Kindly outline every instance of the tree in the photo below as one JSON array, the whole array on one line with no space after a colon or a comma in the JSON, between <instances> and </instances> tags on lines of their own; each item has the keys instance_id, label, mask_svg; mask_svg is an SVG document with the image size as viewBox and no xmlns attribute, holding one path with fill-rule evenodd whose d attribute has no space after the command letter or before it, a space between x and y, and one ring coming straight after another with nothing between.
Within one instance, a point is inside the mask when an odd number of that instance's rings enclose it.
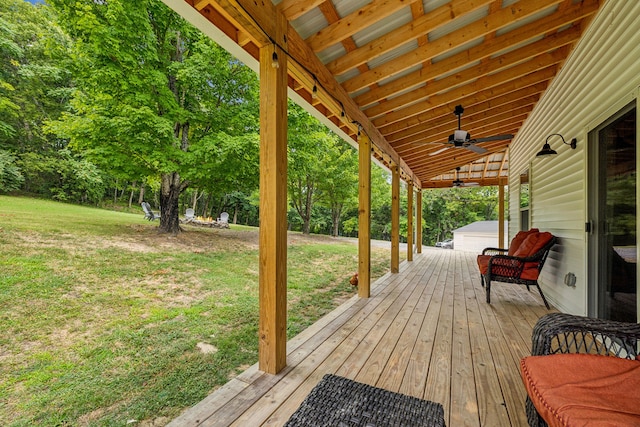
<instances>
[{"instance_id":1,"label":"tree","mask_svg":"<svg viewBox=\"0 0 640 427\"><path fill-rule=\"evenodd\" d=\"M289 106L288 127L288 194L290 202L302 221L302 231L305 235L310 233L310 222L314 205L321 196L320 184L327 178L327 168L331 161L330 155L327 150L328 146L335 142L328 129L298 106L290 102Z\"/></svg>"},{"instance_id":2,"label":"tree","mask_svg":"<svg viewBox=\"0 0 640 427\"><path fill-rule=\"evenodd\" d=\"M158 176L160 180L160 206L162 213L160 231L179 233L179 196L192 182L200 163L196 146L209 143L207 136L221 131L235 136L251 129L257 115L256 75L159 1L145 0L133 2L119 0L101 1L85 0L79 1L51 0L61 19L61 23L73 40L72 58L78 85L71 103L72 109L48 127L59 136L69 140L72 147L114 174L136 180L143 176Z\"/></svg>"},{"instance_id":3,"label":"tree","mask_svg":"<svg viewBox=\"0 0 640 427\"><path fill-rule=\"evenodd\" d=\"M330 209L332 229L331 234L336 238L339 234L340 221L344 210L353 207L357 207L358 201L358 158L354 149L343 142L339 141L336 136L328 141L329 143L326 148L328 154L329 160L324 169L325 170L324 177L319 186L321 196L320 203Z\"/></svg>"}]
</instances>

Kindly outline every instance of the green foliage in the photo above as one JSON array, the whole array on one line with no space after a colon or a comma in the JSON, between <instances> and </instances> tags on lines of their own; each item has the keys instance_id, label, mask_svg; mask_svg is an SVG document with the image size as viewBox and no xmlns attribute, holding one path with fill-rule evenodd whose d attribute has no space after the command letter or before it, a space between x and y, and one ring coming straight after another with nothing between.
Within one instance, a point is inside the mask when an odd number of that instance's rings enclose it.
<instances>
[{"instance_id":1,"label":"green foliage","mask_svg":"<svg viewBox=\"0 0 640 427\"><path fill-rule=\"evenodd\" d=\"M69 40L56 23L56 15L52 9L44 5L35 6L21 0L0 0L0 90L0 147L11 151L15 154L34 151L42 152L59 149L60 142L54 137L43 132L42 124L47 120L57 118L65 107L70 95L71 79L67 51Z\"/></svg>"},{"instance_id":2,"label":"green foliage","mask_svg":"<svg viewBox=\"0 0 640 427\"><path fill-rule=\"evenodd\" d=\"M94 165L80 157L73 155L67 148L50 155L46 155L35 153L27 153L21 156L19 163L28 183L28 191L45 195L55 200L97 204L103 200L106 187L103 173Z\"/></svg>"},{"instance_id":3,"label":"green foliage","mask_svg":"<svg viewBox=\"0 0 640 427\"><path fill-rule=\"evenodd\" d=\"M423 191L423 242L432 245L441 240L452 237L452 230L479 220L497 220L497 187L479 187L477 188L463 188L435 189Z\"/></svg>"},{"instance_id":4,"label":"green foliage","mask_svg":"<svg viewBox=\"0 0 640 427\"><path fill-rule=\"evenodd\" d=\"M319 185L327 175L326 166L332 161L326 147L334 143L333 136L324 126L298 106L290 102L288 118L288 164L287 175L289 200L295 212L300 216L301 224L301 230L307 235L310 231L310 224L313 208L321 195Z\"/></svg>"},{"instance_id":5,"label":"green foliage","mask_svg":"<svg viewBox=\"0 0 640 427\"><path fill-rule=\"evenodd\" d=\"M19 189L24 181L24 178L19 168L16 163L16 158L7 151L3 150L0 150L0 191L5 192L11 191Z\"/></svg>"}]
</instances>

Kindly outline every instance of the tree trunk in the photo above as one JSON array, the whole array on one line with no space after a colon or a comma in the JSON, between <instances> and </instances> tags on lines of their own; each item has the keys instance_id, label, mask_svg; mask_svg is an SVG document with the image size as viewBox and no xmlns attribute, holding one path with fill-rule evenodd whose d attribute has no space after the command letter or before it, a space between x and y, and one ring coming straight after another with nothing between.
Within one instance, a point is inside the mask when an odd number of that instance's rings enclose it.
<instances>
[{"instance_id":1,"label":"tree trunk","mask_svg":"<svg viewBox=\"0 0 640 427\"><path fill-rule=\"evenodd\" d=\"M134 195L137 183L134 181L132 184L132 189L131 187L130 195L128 203L129 210L132 206L132 202Z\"/></svg>"},{"instance_id":2,"label":"tree trunk","mask_svg":"<svg viewBox=\"0 0 640 427\"><path fill-rule=\"evenodd\" d=\"M310 235L310 222L313 204L314 187L313 183L307 174L306 187L305 204L304 208L303 223L303 234Z\"/></svg>"},{"instance_id":3,"label":"tree trunk","mask_svg":"<svg viewBox=\"0 0 640 427\"><path fill-rule=\"evenodd\" d=\"M207 198L205 200L205 204L203 207L202 212L202 216L208 217L206 216L211 216L210 205L212 205L213 196L210 193Z\"/></svg>"},{"instance_id":4,"label":"tree trunk","mask_svg":"<svg viewBox=\"0 0 640 427\"><path fill-rule=\"evenodd\" d=\"M237 224L238 212L238 203L236 203L234 209L233 224Z\"/></svg>"},{"instance_id":5,"label":"tree trunk","mask_svg":"<svg viewBox=\"0 0 640 427\"><path fill-rule=\"evenodd\" d=\"M145 189L145 185L141 183L139 196L138 200L138 204L140 204L144 201Z\"/></svg>"},{"instance_id":6,"label":"tree trunk","mask_svg":"<svg viewBox=\"0 0 640 427\"><path fill-rule=\"evenodd\" d=\"M199 190L195 189L193 191L191 204L191 208L195 209L193 210L196 211L197 211L198 192L198 191Z\"/></svg>"},{"instance_id":7,"label":"tree trunk","mask_svg":"<svg viewBox=\"0 0 640 427\"><path fill-rule=\"evenodd\" d=\"M333 237L338 237L340 220L342 207L341 205L333 205L331 210L332 218L332 222L333 228L332 233Z\"/></svg>"},{"instance_id":8,"label":"tree trunk","mask_svg":"<svg viewBox=\"0 0 640 427\"><path fill-rule=\"evenodd\" d=\"M160 196L161 216L159 229L161 231L173 234L177 234L182 231L179 221L179 196L188 186L188 181L182 181L179 172L161 174L161 189ZM174 132L176 137L180 138L182 151L187 151L188 147L188 141L189 123L179 124L175 124Z\"/></svg>"},{"instance_id":9,"label":"tree trunk","mask_svg":"<svg viewBox=\"0 0 640 427\"><path fill-rule=\"evenodd\" d=\"M182 231L179 222L179 197L182 191L186 188L186 184L182 182L178 173L170 173L161 175L161 183L160 202L161 214L159 230L173 234L177 234Z\"/></svg>"}]
</instances>

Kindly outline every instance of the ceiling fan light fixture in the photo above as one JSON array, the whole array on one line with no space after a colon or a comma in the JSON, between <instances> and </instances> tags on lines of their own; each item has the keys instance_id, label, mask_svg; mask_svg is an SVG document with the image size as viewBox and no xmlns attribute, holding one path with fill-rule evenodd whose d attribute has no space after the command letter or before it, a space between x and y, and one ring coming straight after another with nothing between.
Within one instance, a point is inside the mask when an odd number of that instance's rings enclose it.
<instances>
[{"instance_id":1,"label":"ceiling fan light fixture","mask_svg":"<svg viewBox=\"0 0 640 427\"><path fill-rule=\"evenodd\" d=\"M469 139L469 135L467 131L461 130L455 130L453 135L454 137L454 142L464 142L468 140Z\"/></svg>"}]
</instances>

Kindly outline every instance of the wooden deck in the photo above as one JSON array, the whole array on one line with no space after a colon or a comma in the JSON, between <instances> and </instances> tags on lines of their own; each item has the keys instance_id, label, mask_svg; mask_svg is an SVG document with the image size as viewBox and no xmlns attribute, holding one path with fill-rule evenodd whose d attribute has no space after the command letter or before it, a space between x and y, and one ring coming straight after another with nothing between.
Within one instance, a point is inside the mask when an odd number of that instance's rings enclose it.
<instances>
[{"instance_id":1,"label":"wooden deck","mask_svg":"<svg viewBox=\"0 0 640 427\"><path fill-rule=\"evenodd\" d=\"M287 369L275 376L261 373L255 365L173 420L171 426L233 426L283 425L325 373L332 373L389 390L438 402L444 406L447 426L527 426L524 405L525 392L519 376L518 365L520 358L529 354L531 330L537 319L547 312L536 290L527 291L523 286L498 283L492 286L492 305L486 304L474 254L448 250L427 248L410 263L404 261L399 274L387 274L372 285L372 296L368 299L353 298L320 320L288 343Z\"/></svg>"}]
</instances>

